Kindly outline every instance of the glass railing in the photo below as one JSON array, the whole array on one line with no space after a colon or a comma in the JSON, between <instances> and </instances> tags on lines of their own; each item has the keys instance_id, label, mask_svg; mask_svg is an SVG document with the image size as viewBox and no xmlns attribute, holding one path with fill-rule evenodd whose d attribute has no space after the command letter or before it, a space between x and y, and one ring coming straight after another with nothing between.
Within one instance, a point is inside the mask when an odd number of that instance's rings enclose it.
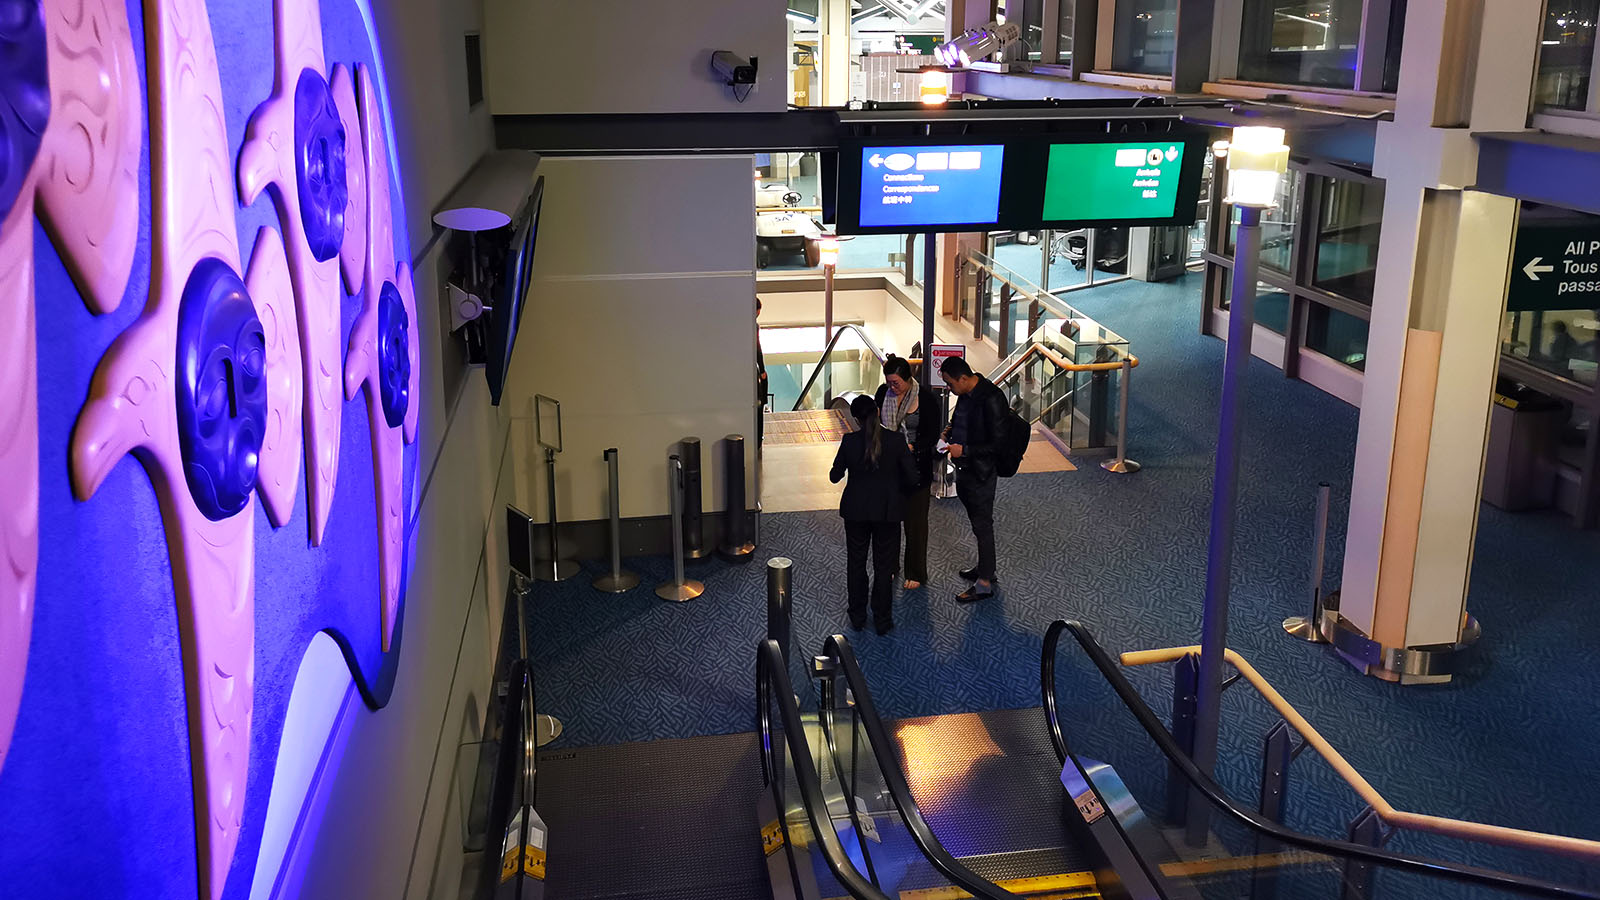
<instances>
[{"instance_id":1,"label":"glass railing","mask_svg":"<svg viewBox=\"0 0 1600 900\"><path fill-rule=\"evenodd\" d=\"M1137 364L1129 352L1126 340L1056 299L1058 318L1048 319L1014 349L990 377L1005 392L1014 409L1028 421L1041 423L1071 450L1096 450L1114 447L1122 436L1122 393L1126 372L1122 363Z\"/></svg>"},{"instance_id":2,"label":"glass railing","mask_svg":"<svg viewBox=\"0 0 1600 900\"><path fill-rule=\"evenodd\" d=\"M1486 868L1481 854L1470 863L1397 850L1396 832L1366 812L1343 838L1320 837L1285 822L1285 792L1271 790L1270 768L1225 754L1214 778L1201 772L1117 664L1079 623L1055 622L1046 633L1041 675L1045 715L1066 774L1085 787L1077 796L1086 817L1121 831L1160 890L1170 896L1311 898L1381 900L1396 898L1597 898L1594 888L1551 882L1551 866L1527 876ZM1253 779L1264 787L1257 803L1246 805L1221 784ZM1320 790L1317 804L1295 801L1317 815L1339 812Z\"/></svg>"},{"instance_id":3,"label":"glass railing","mask_svg":"<svg viewBox=\"0 0 1600 900\"><path fill-rule=\"evenodd\" d=\"M882 381L882 366L886 356L860 327L853 325L840 325L835 331L816 364L808 368L806 379L791 410L817 410L829 408L835 398L847 397L855 393L873 393Z\"/></svg>"}]
</instances>

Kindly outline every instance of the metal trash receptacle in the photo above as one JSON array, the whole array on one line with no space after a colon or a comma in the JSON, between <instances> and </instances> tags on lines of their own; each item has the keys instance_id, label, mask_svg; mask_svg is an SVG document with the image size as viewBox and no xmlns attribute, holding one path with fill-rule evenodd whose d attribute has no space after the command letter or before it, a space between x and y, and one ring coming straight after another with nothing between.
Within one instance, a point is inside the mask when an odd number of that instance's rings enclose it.
<instances>
[{"instance_id":1,"label":"metal trash receptacle","mask_svg":"<svg viewBox=\"0 0 1600 900\"><path fill-rule=\"evenodd\" d=\"M1553 505L1557 465L1555 453L1560 430L1566 418L1565 409L1558 400L1526 388L1501 386L1494 394L1484 469L1483 500L1496 507L1508 511L1548 508Z\"/></svg>"}]
</instances>

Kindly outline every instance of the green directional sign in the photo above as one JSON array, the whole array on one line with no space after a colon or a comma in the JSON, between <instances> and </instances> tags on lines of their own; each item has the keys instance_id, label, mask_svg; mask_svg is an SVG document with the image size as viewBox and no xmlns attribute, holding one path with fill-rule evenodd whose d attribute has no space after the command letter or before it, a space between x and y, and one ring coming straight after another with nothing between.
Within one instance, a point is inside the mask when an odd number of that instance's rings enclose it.
<instances>
[{"instance_id":1,"label":"green directional sign","mask_svg":"<svg viewBox=\"0 0 1600 900\"><path fill-rule=\"evenodd\" d=\"M1047 222L1109 220L1156 219L1174 217L1186 144L1181 140L1086 143L1057 143L1049 147L1042 218Z\"/></svg>"},{"instance_id":2,"label":"green directional sign","mask_svg":"<svg viewBox=\"0 0 1600 900\"><path fill-rule=\"evenodd\" d=\"M1509 311L1527 311L1600 309L1600 229L1580 227L1541 227L1525 225L1518 229L1507 301Z\"/></svg>"}]
</instances>

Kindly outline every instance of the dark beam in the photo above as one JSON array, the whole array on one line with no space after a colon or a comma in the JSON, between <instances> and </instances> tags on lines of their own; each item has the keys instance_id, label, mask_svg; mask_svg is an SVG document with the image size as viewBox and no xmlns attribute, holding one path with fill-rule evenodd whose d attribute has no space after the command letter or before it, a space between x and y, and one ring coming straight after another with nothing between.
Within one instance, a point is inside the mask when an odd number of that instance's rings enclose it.
<instances>
[{"instance_id":1,"label":"dark beam","mask_svg":"<svg viewBox=\"0 0 1600 900\"><path fill-rule=\"evenodd\" d=\"M1178 0L1176 15L1174 64L1172 90L1180 94L1199 94L1203 84L1210 80L1213 23L1215 19L1215 0Z\"/></svg>"},{"instance_id":2,"label":"dark beam","mask_svg":"<svg viewBox=\"0 0 1600 900\"><path fill-rule=\"evenodd\" d=\"M1600 140L1536 132L1476 133L1479 150L1476 190L1600 215Z\"/></svg>"}]
</instances>

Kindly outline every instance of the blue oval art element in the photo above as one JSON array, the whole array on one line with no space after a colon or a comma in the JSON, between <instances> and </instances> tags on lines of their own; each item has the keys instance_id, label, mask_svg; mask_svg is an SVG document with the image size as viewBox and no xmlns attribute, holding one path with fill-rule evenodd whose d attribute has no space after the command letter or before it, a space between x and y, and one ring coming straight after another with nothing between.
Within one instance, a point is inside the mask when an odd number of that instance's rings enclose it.
<instances>
[{"instance_id":1,"label":"blue oval art element","mask_svg":"<svg viewBox=\"0 0 1600 900\"><path fill-rule=\"evenodd\" d=\"M268 412L264 330L243 282L227 263L208 257L197 264L187 280L180 303L177 340L177 416L180 447L189 491L198 509L211 520L225 519L245 509L254 490Z\"/></svg>"},{"instance_id":2,"label":"blue oval art element","mask_svg":"<svg viewBox=\"0 0 1600 900\"><path fill-rule=\"evenodd\" d=\"M307 67L300 75L295 92L295 157L300 213L308 244L315 259L326 262L338 255L344 236L344 217L348 196L346 161L347 134L327 82L321 73Z\"/></svg>"},{"instance_id":3,"label":"blue oval art element","mask_svg":"<svg viewBox=\"0 0 1600 900\"><path fill-rule=\"evenodd\" d=\"M411 372L409 353L409 318L398 290L392 282L385 282L380 292L378 312L378 360L381 403L386 423L392 428L402 426L409 404L409 383Z\"/></svg>"},{"instance_id":4,"label":"blue oval art element","mask_svg":"<svg viewBox=\"0 0 1600 900\"><path fill-rule=\"evenodd\" d=\"M0 220L10 213L38 153L50 112L47 46L40 0L0 0Z\"/></svg>"}]
</instances>

